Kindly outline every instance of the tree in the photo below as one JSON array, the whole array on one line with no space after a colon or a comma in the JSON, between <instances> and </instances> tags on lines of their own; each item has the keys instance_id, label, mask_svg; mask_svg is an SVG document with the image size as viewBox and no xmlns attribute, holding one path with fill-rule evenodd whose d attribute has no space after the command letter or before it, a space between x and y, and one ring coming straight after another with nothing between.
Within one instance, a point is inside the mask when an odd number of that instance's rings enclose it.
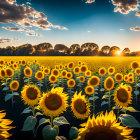
<instances>
[{"instance_id":1,"label":"tree","mask_svg":"<svg viewBox=\"0 0 140 140\"><path fill-rule=\"evenodd\" d=\"M116 46L112 46L110 49L109 55L110 54L112 56L116 56L118 51L120 51L120 48Z\"/></svg>"},{"instance_id":2,"label":"tree","mask_svg":"<svg viewBox=\"0 0 140 140\"><path fill-rule=\"evenodd\" d=\"M110 47L108 46L103 46L101 49L101 53L104 55L108 55L110 51Z\"/></svg>"}]
</instances>

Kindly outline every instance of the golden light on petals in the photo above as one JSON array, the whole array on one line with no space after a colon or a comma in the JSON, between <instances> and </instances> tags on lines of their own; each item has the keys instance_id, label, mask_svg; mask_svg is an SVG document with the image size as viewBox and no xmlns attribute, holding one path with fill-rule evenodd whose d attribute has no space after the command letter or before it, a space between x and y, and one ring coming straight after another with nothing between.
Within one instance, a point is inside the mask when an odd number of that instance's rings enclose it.
<instances>
[{"instance_id":1,"label":"golden light on petals","mask_svg":"<svg viewBox=\"0 0 140 140\"><path fill-rule=\"evenodd\" d=\"M57 81L57 77L53 75L52 74L49 78L50 83L55 83Z\"/></svg>"},{"instance_id":2,"label":"golden light on petals","mask_svg":"<svg viewBox=\"0 0 140 140\"><path fill-rule=\"evenodd\" d=\"M32 75L32 71L30 67L26 67L24 70L24 75L28 77L31 77Z\"/></svg>"},{"instance_id":3,"label":"golden light on petals","mask_svg":"<svg viewBox=\"0 0 140 140\"><path fill-rule=\"evenodd\" d=\"M91 71L89 70L88 69L85 73L86 78L87 77L90 77L91 75Z\"/></svg>"},{"instance_id":4,"label":"golden light on petals","mask_svg":"<svg viewBox=\"0 0 140 140\"><path fill-rule=\"evenodd\" d=\"M120 125L120 123L117 123L117 120L114 112L112 111L109 112L109 113L106 111L105 115L102 113L95 117L94 115L94 113L92 118L89 117L86 123L80 125L83 127L79 129L79 132L77 140L137 140L134 138L130 135L133 131L133 129L130 129L126 127Z\"/></svg>"},{"instance_id":5,"label":"golden light on petals","mask_svg":"<svg viewBox=\"0 0 140 140\"><path fill-rule=\"evenodd\" d=\"M79 78L80 82L85 82L85 77L84 76L80 76Z\"/></svg>"},{"instance_id":6,"label":"golden light on petals","mask_svg":"<svg viewBox=\"0 0 140 140\"><path fill-rule=\"evenodd\" d=\"M104 88L107 90L112 90L114 87L114 81L112 77L109 77L105 79L104 84Z\"/></svg>"},{"instance_id":7,"label":"golden light on petals","mask_svg":"<svg viewBox=\"0 0 140 140\"><path fill-rule=\"evenodd\" d=\"M115 80L119 82L122 81L123 81L123 75L121 73L117 73L116 75L115 73Z\"/></svg>"},{"instance_id":8,"label":"golden light on petals","mask_svg":"<svg viewBox=\"0 0 140 140\"><path fill-rule=\"evenodd\" d=\"M64 70L61 72L61 77L65 78L67 74L67 72L68 71Z\"/></svg>"},{"instance_id":9,"label":"golden light on petals","mask_svg":"<svg viewBox=\"0 0 140 140\"><path fill-rule=\"evenodd\" d=\"M71 108L75 117L78 119L85 119L89 116L90 112L90 106L88 102L85 97L85 95L81 95L81 91L78 95L77 92L73 95L72 99Z\"/></svg>"},{"instance_id":10,"label":"golden light on petals","mask_svg":"<svg viewBox=\"0 0 140 140\"><path fill-rule=\"evenodd\" d=\"M74 87L76 83L74 79L71 79L67 81L67 86L70 87Z\"/></svg>"},{"instance_id":11,"label":"golden light on petals","mask_svg":"<svg viewBox=\"0 0 140 140\"><path fill-rule=\"evenodd\" d=\"M109 67L108 70L108 74L111 75L115 73L115 68L113 67Z\"/></svg>"},{"instance_id":12,"label":"golden light on petals","mask_svg":"<svg viewBox=\"0 0 140 140\"><path fill-rule=\"evenodd\" d=\"M68 69L72 69L74 67L74 63L72 62L71 62L67 65Z\"/></svg>"},{"instance_id":13,"label":"golden light on petals","mask_svg":"<svg viewBox=\"0 0 140 140\"><path fill-rule=\"evenodd\" d=\"M46 116L58 116L65 111L66 111L66 109L68 106L67 102L68 98L67 94L63 93L63 88L59 87L55 88L51 88L53 89L48 93L44 94L39 103L41 109Z\"/></svg>"},{"instance_id":14,"label":"golden light on petals","mask_svg":"<svg viewBox=\"0 0 140 140\"><path fill-rule=\"evenodd\" d=\"M99 70L99 75L104 76L106 73L106 69L103 67L102 66Z\"/></svg>"},{"instance_id":15,"label":"golden light on petals","mask_svg":"<svg viewBox=\"0 0 140 140\"><path fill-rule=\"evenodd\" d=\"M37 73L36 71L35 77L36 79L41 80L44 78L44 73L42 71L38 71Z\"/></svg>"},{"instance_id":16,"label":"golden light on petals","mask_svg":"<svg viewBox=\"0 0 140 140\"><path fill-rule=\"evenodd\" d=\"M57 77L59 76L59 70L57 69L53 69L51 73L53 73L51 74Z\"/></svg>"},{"instance_id":17,"label":"golden light on petals","mask_svg":"<svg viewBox=\"0 0 140 140\"><path fill-rule=\"evenodd\" d=\"M74 71L74 74L79 74L80 72L80 68L76 66L73 71Z\"/></svg>"},{"instance_id":18,"label":"golden light on petals","mask_svg":"<svg viewBox=\"0 0 140 140\"><path fill-rule=\"evenodd\" d=\"M139 75L140 75L140 68L136 68L135 71L136 74Z\"/></svg>"},{"instance_id":19,"label":"golden light on petals","mask_svg":"<svg viewBox=\"0 0 140 140\"><path fill-rule=\"evenodd\" d=\"M81 72L84 73L88 70L88 67L86 65L82 65L80 69Z\"/></svg>"},{"instance_id":20,"label":"golden light on petals","mask_svg":"<svg viewBox=\"0 0 140 140\"><path fill-rule=\"evenodd\" d=\"M94 92L94 87L92 86L86 86L85 89L85 93L89 95L93 94Z\"/></svg>"},{"instance_id":21,"label":"golden light on petals","mask_svg":"<svg viewBox=\"0 0 140 140\"><path fill-rule=\"evenodd\" d=\"M124 77L124 81L128 81L128 77L129 79L128 75L125 75Z\"/></svg>"},{"instance_id":22,"label":"golden light on petals","mask_svg":"<svg viewBox=\"0 0 140 140\"><path fill-rule=\"evenodd\" d=\"M44 68L44 74L46 75L50 74L50 69L48 68Z\"/></svg>"},{"instance_id":23,"label":"golden light on petals","mask_svg":"<svg viewBox=\"0 0 140 140\"><path fill-rule=\"evenodd\" d=\"M11 77L15 74L14 73L13 69L9 67L10 68L6 68L5 71L6 77Z\"/></svg>"},{"instance_id":24,"label":"golden light on petals","mask_svg":"<svg viewBox=\"0 0 140 140\"><path fill-rule=\"evenodd\" d=\"M135 75L132 73L128 73L128 77L133 77Z\"/></svg>"},{"instance_id":25,"label":"golden light on petals","mask_svg":"<svg viewBox=\"0 0 140 140\"><path fill-rule=\"evenodd\" d=\"M14 91L17 91L19 87L19 82L15 80L11 82L10 85L10 89Z\"/></svg>"},{"instance_id":26,"label":"golden light on petals","mask_svg":"<svg viewBox=\"0 0 140 140\"><path fill-rule=\"evenodd\" d=\"M125 85L121 84L118 88L117 87L114 93L114 99L116 106L119 106L121 108L126 107L130 104L132 100L131 101L132 96L130 91L128 91L128 89L127 85Z\"/></svg>"},{"instance_id":27,"label":"golden light on petals","mask_svg":"<svg viewBox=\"0 0 140 140\"><path fill-rule=\"evenodd\" d=\"M132 92L132 87L129 85L127 85L128 91Z\"/></svg>"},{"instance_id":28,"label":"golden light on petals","mask_svg":"<svg viewBox=\"0 0 140 140\"><path fill-rule=\"evenodd\" d=\"M24 89L21 91L22 100L23 100L25 104L32 106L33 106L37 105L40 99L41 93L39 89L37 89L39 88L33 85L26 85L22 88Z\"/></svg>"},{"instance_id":29,"label":"golden light on petals","mask_svg":"<svg viewBox=\"0 0 140 140\"><path fill-rule=\"evenodd\" d=\"M135 70L135 69L139 67L139 63L135 61L131 63L131 68Z\"/></svg>"},{"instance_id":30,"label":"golden light on petals","mask_svg":"<svg viewBox=\"0 0 140 140\"><path fill-rule=\"evenodd\" d=\"M92 76L88 81L88 85L93 86L95 87L99 85L100 81L99 77L95 76Z\"/></svg>"},{"instance_id":31,"label":"golden light on petals","mask_svg":"<svg viewBox=\"0 0 140 140\"><path fill-rule=\"evenodd\" d=\"M133 82L134 84L134 77L129 77L128 80L128 82L132 84Z\"/></svg>"},{"instance_id":32,"label":"golden light on petals","mask_svg":"<svg viewBox=\"0 0 140 140\"><path fill-rule=\"evenodd\" d=\"M67 72L66 74L66 78L69 79L70 79L74 76L73 75L71 72Z\"/></svg>"},{"instance_id":33,"label":"golden light on petals","mask_svg":"<svg viewBox=\"0 0 140 140\"><path fill-rule=\"evenodd\" d=\"M0 71L0 75L2 78L6 77L6 74L5 69L1 69Z\"/></svg>"},{"instance_id":34,"label":"golden light on petals","mask_svg":"<svg viewBox=\"0 0 140 140\"><path fill-rule=\"evenodd\" d=\"M22 60L21 63L22 66L25 66L26 65L26 61L24 60Z\"/></svg>"}]
</instances>

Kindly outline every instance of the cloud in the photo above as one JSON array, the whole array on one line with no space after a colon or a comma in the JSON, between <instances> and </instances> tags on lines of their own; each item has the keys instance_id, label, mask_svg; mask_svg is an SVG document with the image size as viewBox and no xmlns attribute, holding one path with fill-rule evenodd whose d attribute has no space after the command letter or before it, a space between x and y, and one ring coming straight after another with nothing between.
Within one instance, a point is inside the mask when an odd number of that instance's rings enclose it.
<instances>
[{"instance_id":1,"label":"cloud","mask_svg":"<svg viewBox=\"0 0 140 140\"><path fill-rule=\"evenodd\" d=\"M94 3L96 1L94 0L87 0L86 3Z\"/></svg>"},{"instance_id":2,"label":"cloud","mask_svg":"<svg viewBox=\"0 0 140 140\"><path fill-rule=\"evenodd\" d=\"M20 39L14 38L13 39L7 38L0 38L0 43L5 43L10 42L14 40L18 40Z\"/></svg>"},{"instance_id":3,"label":"cloud","mask_svg":"<svg viewBox=\"0 0 140 140\"><path fill-rule=\"evenodd\" d=\"M130 30L135 31L140 31L140 27L136 26L137 27L131 27Z\"/></svg>"},{"instance_id":4,"label":"cloud","mask_svg":"<svg viewBox=\"0 0 140 140\"><path fill-rule=\"evenodd\" d=\"M30 2L26 2L26 4L31 5L31 3Z\"/></svg>"},{"instance_id":5,"label":"cloud","mask_svg":"<svg viewBox=\"0 0 140 140\"><path fill-rule=\"evenodd\" d=\"M3 27L1 28L3 28L10 31L20 31L31 32L35 32L32 30L19 28L17 27L13 27L5 26Z\"/></svg>"},{"instance_id":6,"label":"cloud","mask_svg":"<svg viewBox=\"0 0 140 140\"><path fill-rule=\"evenodd\" d=\"M24 5L26 4L18 5L16 2L16 0L0 0L0 23L11 23L21 25L26 27L30 27L34 26L42 29L45 30L49 28L56 26L54 25L47 20L47 16L44 13L36 11L35 9L30 6ZM60 29L65 30L66 27L63 27L59 26L56 28Z\"/></svg>"},{"instance_id":7,"label":"cloud","mask_svg":"<svg viewBox=\"0 0 140 140\"><path fill-rule=\"evenodd\" d=\"M126 29L120 29L120 31L124 31Z\"/></svg>"},{"instance_id":8,"label":"cloud","mask_svg":"<svg viewBox=\"0 0 140 140\"><path fill-rule=\"evenodd\" d=\"M115 6L116 6L114 10L114 12L119 12L123 14L127 14L131 11L137 11L139 6L139 2L140 2L139 0L112 0L112 4Z\"/></svg>"},{"instance_id":9,"label":"cloud","mask_svg":"<svg viewBox=\"0 0 140 140\"><path fill-rule=\"evenodd\" d=\"M86 32L90 33L92 31L89 30Z\"/></svg>"},{"instance_id":10,"label":"cloud","mask_svg":"<svg viewBox=\"0 0 140 140\"><path fill-rule=\"evenodd\" d=\"M42 35L34 33L33 33L29 33L25 35L32 36L36 36L40 37Z\"/></svg>"}]
</instances>

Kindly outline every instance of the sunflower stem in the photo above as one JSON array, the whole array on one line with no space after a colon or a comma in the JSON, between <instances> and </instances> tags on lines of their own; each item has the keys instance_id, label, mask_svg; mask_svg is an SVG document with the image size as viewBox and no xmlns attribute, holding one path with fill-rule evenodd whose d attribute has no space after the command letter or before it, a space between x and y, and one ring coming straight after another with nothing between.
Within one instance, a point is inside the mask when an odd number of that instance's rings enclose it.
<instances>
[{"instance_id":1,"label":"sunflower stem","mask_svg":"<svg viewBox=\"0 0 140 140\"><path fill-rule=\"evenodd\" d=\"M109 92L109 112L110 110L110 100L111 102L110 97L111 99L110 93L110 89Z\"/></svg>"},{"instance_id":2,"label":"sunflower stem","mask_svg":"<svg viewBox=\"0 0 140 140\"><path fill-rule=\"evenodd\" d=\"M53 115L51 115L51 121L50 124L51 122L51 127L53 127Z\"/></svg>"},{"instance_id":3,"label":"sunflower stem","mask_svg":"<svg viewBox=\"0 0 140 140\"><path fill-rule=\"evenodd\" d=\"M93 94L93 113L95 113L95 104L94 93Z\"/></svg>"}]
</instances>

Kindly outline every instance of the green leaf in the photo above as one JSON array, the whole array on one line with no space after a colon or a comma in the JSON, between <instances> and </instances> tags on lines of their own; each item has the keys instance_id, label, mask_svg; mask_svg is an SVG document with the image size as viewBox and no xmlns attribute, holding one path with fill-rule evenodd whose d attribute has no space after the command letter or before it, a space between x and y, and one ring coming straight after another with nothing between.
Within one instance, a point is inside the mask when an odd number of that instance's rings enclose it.
<instances>
[{"instance_id":1,"label":"green leaf","mask_svg":"<svg viewBox=\"0 0 140 140\"><path fill-rule=\"evenodd\" d=\"M109 103L107 101L103 101L101 104L102 107L104 105L107 104Z\"/></svg>"},{"instance_id":2,"label":"green leaf","mask_svg":"<svg viewBox=\"0 0 140 140\"><path fill-rule=\"evenodd\" d=\"M135 96L136 95L139 95L139 91L134 91Z\"/></svg>"},{"instance_id":3,"label":"green leaf","mask_svg":"<svg viewBox=\"0 0 140 140\"><path fill-rule=\"evenodd\" d=\"M103 88L101 88L100 91L105 91L105 89Z\"/></svg>"},{"instance_id":4,"label":"green leaf","mask_svg":"<svg viewBox=\"0 0 140 140\"><path fill-rule=\"evenodd\" d=\"M123 125L134 128L140 128L140 124L132 115L126 114L121 114L119 117L119 118L121 121Z\"/></svg>"},{"instance_id":5,"label":"green leaf","mask_svg":"<svg viewBox=\"0 0 140 140\"><path fill-rule=\"evenodd\" d=\"M72 140L77 138L78 136L79 131L78 130L76 127L71 127L69 133L69 139L71 139Z\"/></svg>"},{"instance_id":6,"label":"green leaf","mask_svg":"<svg viewBox=\"0 0 140 140\"><path fill-rule=\"evenodd\" d=\"M38 116L41 115L39 116L44 115L42 113L38 112L37 111L36 116Z\"/></svg>"},{"instance_id":7,"label":"green leaf","mask_svg":"<svg viewBox=\"0 0 140 140\"><path fill-rule=\"evenodd\" d=\"M58 136L58 129L60 129L56 126L52 128L51 125L46 125L48 126L45 126L42 130L43 139L46 140L55 140L56 136Z\"/></svg>"},{"instance_id":8,"label":"green leaf","mask_svg":"<svg viewBox=\"0 0 140 140\"><path fill-rule=\"evenodd\" d=\"M131 112L140 112L140 111L136 110L132 107L126 107L123 109L125 109Z\"/></svg>"},{"instance_id":9,"label":"green leaf","mask_svg":"<svg viewBox=\"0 0 140 140\"><path fill-rule=\"evenodd\" d=\"M36 118L32 116L28 116L24 122L23 126L22 131L28 131L33 130L37 122Z\"/></svg>"},{"instance_id":10,"label":"green leaf","mask_svg":"<svg viewBox=\"0 0 140 140\"><path fill-rule=\"evenodd\" d=\"M11 94L7 94L5 97L4 101L6 102L12 98L14 96Z\"/></svg>"},{"instance_id":11,"label":"green leaf","mask_svg":"<svg viewBox=\"0 0 140 140\"><path fill-rule=\"evenodd\" d=\"M30 109L30 105L29 107L25 108L21 114L24 114L29 113L33 110Z\"/></svg>"},{"instance_id":12,"label":"green leaf","mask_svg":"<svg viewBox=\"0 0 140 140\"><path fill-rule=\"evenodd\" d=\"M93 100L91 101L96 100L100 98L97 96L93 96L95 97L89 97L89 100Z\"/></svg>"},{"instance_id":13,"label":"green leaf","mask_svg":"<svg viewBox=\"0 0 140 140\"><path fill-rule=\"evenodd\" d=\"M1 90L5 91L9 90L9 87L5 87Z\"/></svg>"},{"instance_id":14,"label":"green leaf","mask_svg":"<svg viewBox=\"0 0 140 140\"><path fill-rule=\"evenodd\" d=\"M65 117L61 116L62 117L58 117L53 120L53 124L58 126L66 124L70 124L69 123L66 119Z\"/></svg>"},{"instance_id":15,"label":"green leaf","mask_svg":"<svg viewBox=\"0 0 140 140\"><path fill-rule=\"evenodd\" d=\"M114 106L114 107L111 108L113 109L119 109L119 107L118 106Z\"/></svg>"},{"instance_id":16,"label":"green leaf","mask_svg":"<svg viewBox=\"0 0 140 140\"><path fill-rule=\"evenodd\" d=\"M39 126L46 123L50 123L50 119L43 118L39 120Z\"/></svg>"}]
</instances>

